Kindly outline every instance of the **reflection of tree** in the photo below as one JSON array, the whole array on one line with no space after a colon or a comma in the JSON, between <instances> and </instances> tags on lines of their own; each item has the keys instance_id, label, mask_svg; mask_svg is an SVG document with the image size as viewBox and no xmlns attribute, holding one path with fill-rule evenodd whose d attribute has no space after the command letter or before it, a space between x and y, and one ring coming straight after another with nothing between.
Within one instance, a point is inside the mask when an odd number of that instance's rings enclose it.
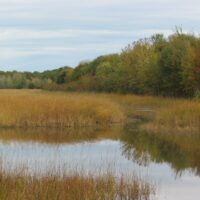
<instances>
[{"instance_id":1,"label":"reflection of tree","mask_svg":"<svg viewBox=\"0 0 200 200\"><path fill-rule=\"evenodd\" d=\"M189 134L187 135L163 134L159 133L155 134L142 131L132 125L125 127L124 132L121 138L123 142L122 151L123 155L130 160L136 161L139 165L148 165L150 161L159 163L166 162L170 164L175 171L176 175L180 175L186 169L192 169L193 172L200 175L200 135Z\"/></svg>"}]
</instances>

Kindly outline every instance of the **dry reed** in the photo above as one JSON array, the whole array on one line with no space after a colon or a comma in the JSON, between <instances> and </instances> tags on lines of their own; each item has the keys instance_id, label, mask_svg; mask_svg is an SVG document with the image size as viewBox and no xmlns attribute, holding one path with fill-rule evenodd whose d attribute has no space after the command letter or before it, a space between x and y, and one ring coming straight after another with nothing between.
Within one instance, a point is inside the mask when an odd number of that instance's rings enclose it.
<instances>
[{"instance_id":1,"label":"dry reed","mask_svg":"<svg viewBox=\"0 0 200 200\"><path fill-rule=\"evenodd\" d=\"M107 94L83 93L46 92L38 90L0 90L0 127L71 127L90 127L100 125L109 125L113 123L124 122L128 119L136 119L134 118L148 119L149 123L144 125L145 129L151 130L156 132L163 131L170 132L168 131L176 130L173 132L200 132L200 102L196 100L188 100L169 98L129 95Z\"/></svg>"},{"instance_id":2,"label":"dry reed","mask_svg":"<svg viewBox=\"0 0 200 200\"><path fill-rule=\"evenodd\" d=\"M94 94L80 94L74 93L70 94L55 92L53 93L40 91L22 90L0 90L0 127L74 127L93 126L99 124L101 125L115 123L123 121L124 117L120 105L107 98Z\"/></svg>"},{"instance_id":3,"label":"dry reed","mask_svg":"<svg viewBox=\"0 0 200 200\"><path fill-rule=\"evenodd\" d=\"M114 178L114 176L108 174L94 177L95 176L89 175L83 176L79 174L72 175L60 177L54 176L50 174L43 177L38 178L34 176L25 176L20 174L12 175L8 175L2 171L0 174L0 200L20 200L45 200L49 199L54 200L150 200L153 195L154 197L155 190L153 186L138 179L126 180L126 178L122 177L119 179Z\"/></svg>"}]
</instances>

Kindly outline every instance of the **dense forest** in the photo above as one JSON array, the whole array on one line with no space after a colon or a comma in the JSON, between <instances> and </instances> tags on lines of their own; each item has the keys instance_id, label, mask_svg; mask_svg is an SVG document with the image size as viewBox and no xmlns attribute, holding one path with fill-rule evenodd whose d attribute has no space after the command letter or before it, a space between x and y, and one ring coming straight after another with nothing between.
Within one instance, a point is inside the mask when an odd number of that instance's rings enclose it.
<instances>
[{"instance_id":1,"label":"dense forest","mask_svg":"<svg viewBox=\"0 0 200 200\"><path fill-rule=\"evenodd\" d=\"M52 90L81 91L113 92L122 93L144 94L168 96L195 97L200 96L200 38L192 34L186 34L180 31L177 31L168 37L165 37L161 34L156 34L149 38L141 39L123 49L120 54L116 54L101 56L92 61L82 62L75 68L65 67L59 69L33 73L27 72L0 72L0 88L40 88Z\"/></svg>"}]
</instances>

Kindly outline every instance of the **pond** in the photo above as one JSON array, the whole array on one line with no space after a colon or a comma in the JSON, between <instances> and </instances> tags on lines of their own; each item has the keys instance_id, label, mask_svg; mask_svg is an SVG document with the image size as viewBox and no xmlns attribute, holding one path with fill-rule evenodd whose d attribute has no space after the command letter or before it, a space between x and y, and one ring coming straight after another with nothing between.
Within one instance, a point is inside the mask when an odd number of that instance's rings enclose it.
<instances>
[{"instance_id":1,"label":"pond","mask_svg":"<svg viewBox=\"0 0 200 200\"><path fill-rule=\"evenodd\" d=\"M23 169L26 173L41 176L47 173L60 174L78 172L97 174L111 172L118 176L124 175L128 177L136 175L141 178L152 182L156 185L157 191L156 199L163 200L190 200L192 196L196 197L200 196L200 136L193 134L184 135L158 134L153 134L139 129L137 124L131 124L123 127L117 125L111 128L81 129L55 130L57 129L2 129L0 132L0 156L2 168L8 173L19 171Z\"/></svg>"}]
</instances>

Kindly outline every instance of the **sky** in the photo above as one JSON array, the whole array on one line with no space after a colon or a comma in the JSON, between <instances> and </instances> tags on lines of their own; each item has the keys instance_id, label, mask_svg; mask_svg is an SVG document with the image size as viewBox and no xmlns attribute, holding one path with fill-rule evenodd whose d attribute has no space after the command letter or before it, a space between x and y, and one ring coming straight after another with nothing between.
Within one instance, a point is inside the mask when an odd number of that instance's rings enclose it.
<instances>
[{"instance_id":1,"label":"sky","mask_svg":"<svg viewBox=\"0 0 200 200\"><path fill-rule=\"evenodd\" d=\"M148 37L155 33L164 33L166 36L174 32L176 26L181 27L184 31L198 34L200 31L200 0L0 0L0 70L39 71L67 66L75 67L80 61L91 60L101 55L114 53L118 53L126 46L139 38Z\"/></svg>"}]
</instances>

